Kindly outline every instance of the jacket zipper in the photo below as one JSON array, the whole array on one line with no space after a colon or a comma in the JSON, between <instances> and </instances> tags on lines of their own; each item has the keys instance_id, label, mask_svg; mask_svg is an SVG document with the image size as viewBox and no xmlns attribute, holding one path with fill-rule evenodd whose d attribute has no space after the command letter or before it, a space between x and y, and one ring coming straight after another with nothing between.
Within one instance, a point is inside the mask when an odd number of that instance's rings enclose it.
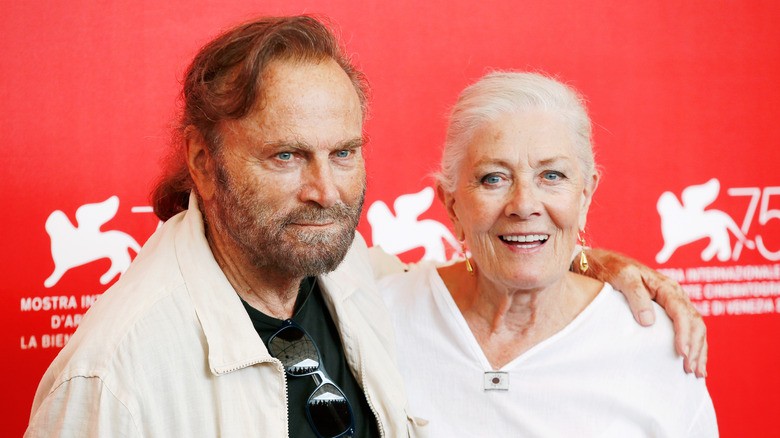
<instances>
[{"instance_id":1,"label":"jacket zipper","mask_svg":"<svg viewBox=\"0 0 780 438\"><path fill-rule=\"evenodd\" d=\"M360 371L361 375L362 385L364 389L364 393L368 403L369 408L373 414L378 426L380 437L385 437L385 431L381 420L375 408L371 398L366 377L364 360L361 352L360 357Z\"/></svg>"},{"instance_id":2,"label":"jacket zipper","mask_svg":"<svg viewBox=\"0 0 780 438\"><path fill-rule=\"evenodd\" d=\"M278 363L278 368L281 368L283 380L284 380L284 404L286 409L284 422L286 430L286 434L285 435L289 438L290 434L289 427L289 408L287 379L287 375L284 369L283 364L279 360L274 358L273 360Z\"/></svg>"}]
</instances>

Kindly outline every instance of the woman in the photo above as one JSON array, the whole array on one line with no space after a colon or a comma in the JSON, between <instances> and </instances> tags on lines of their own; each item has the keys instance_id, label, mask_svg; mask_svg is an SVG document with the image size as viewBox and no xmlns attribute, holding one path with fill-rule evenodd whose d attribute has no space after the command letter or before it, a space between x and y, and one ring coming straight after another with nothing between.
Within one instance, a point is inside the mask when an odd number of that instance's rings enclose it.
<instances>
[{"instance_id":1,"label":"woman","mask_svg":"<svg viewBox=\"0 0 780 438\"><path fill-rule=\"evenodd\" d=\"M704 380L683 372L682 360L672 348L673 328L665 313L657 310L660 319L649 329L635 324L624 297L607 284L570 271L572 256L585 227L588 209L599 180L593 158L590 123L581 98L567 86L541 75L528 73L492 73L464 91L452 113L437 188L458 237L472 256L445 267L418 269L386 279L381 286L394 319L402 371L414 413L429 420L433 437L474 436L597 436L602 437L669 436L717 436L717 423Z\"/></svg>"}]
</instances>

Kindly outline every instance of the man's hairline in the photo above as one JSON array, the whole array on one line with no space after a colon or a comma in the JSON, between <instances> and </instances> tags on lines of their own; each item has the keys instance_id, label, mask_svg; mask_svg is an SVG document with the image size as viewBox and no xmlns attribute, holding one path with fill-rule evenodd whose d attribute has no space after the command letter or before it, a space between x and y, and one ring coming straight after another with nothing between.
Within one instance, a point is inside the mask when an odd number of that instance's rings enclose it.
<instances>
[{"instance_id":1,"label":"man's hairline","mask_svg":"<svg viewBox=\"0 0 780 438\"><path fill-rule=\"evenodd\" d=\"M298 57L283 54L269 61L261 72L261 76L266 75L272 66L279 63L288 63L302 67L306 65L319 65L330 60L344 73L352 87L358 102L361 115L360 126L362 133L368 114L368 106L366 100L359 97L364 94L358 85L352 79L344 68L338 63L337 59L329 55L316 56ZM213 146L213 152L217 155L223 152L224 147L223 140L223 131L227 123L234 122L240 123L256 113L264 110L263 102L266 96L265 89L258 92L255 100L245 115L237 119L226 119L218 120L213 127L216 135L215 142ZM186 131L191 128L196 132L202 135L199 129L193 125L189 125L183 129ZM364 146L368 141L367 136L363 133L361 137ZM358 138L348 140L353 141Z\"/></svg>"}]
</instances>

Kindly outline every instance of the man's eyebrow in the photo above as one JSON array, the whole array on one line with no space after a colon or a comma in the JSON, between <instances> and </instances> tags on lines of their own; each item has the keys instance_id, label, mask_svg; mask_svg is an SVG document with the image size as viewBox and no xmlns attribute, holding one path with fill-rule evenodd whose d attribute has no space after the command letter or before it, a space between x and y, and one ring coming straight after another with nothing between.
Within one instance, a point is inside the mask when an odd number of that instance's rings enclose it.
<instances>
[{"instance_id":1,"label":"man's eyebrow","mask_svg":"<svg viewBox=\"0 0 780 438\"><path fill-rule=\"evenodd\" d=\"M307 142L297 141L279 140L281 141L267 141L262 144L262 148L271 147L277 149L290 149L304 151L312 151L316 148ZM340 142L335 145L334 149L339 150L352 150L360 148L368 142L367 138L363 137L358 137Z\"/></svg>"},{"instance_id":2,"label":"man's eyebrow","mask_svg":"<svg viewBox=\"0 0 780 438\"><path fill-rule=\"evenodd\" d=\"M262 149L268 148L281 149L294 149L308 151L315 149L310 145L306 143L298 141L293 141L281 140L279 141L267 141L262 143L261 146Z\"/></svg>"},{"instance_id":3,"label":"man's eyebrow","mask_svg":"<svg viewBox=\"0 0 780 438\"><path fill-rule=\"evenodd\" d=\"M364 146L369 140L365 137L356 137L356 138L342 142L337 146L337 149L346 150L352 150L360 148Z\"/></svg>"}]
</instances>

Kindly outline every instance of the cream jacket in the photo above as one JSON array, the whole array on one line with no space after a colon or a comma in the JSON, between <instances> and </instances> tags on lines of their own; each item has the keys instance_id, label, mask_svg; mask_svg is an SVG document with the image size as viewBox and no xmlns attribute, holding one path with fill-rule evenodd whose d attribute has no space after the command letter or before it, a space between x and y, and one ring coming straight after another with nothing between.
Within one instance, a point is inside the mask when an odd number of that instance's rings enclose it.
<instances>
[{"instance_id":1,"label":"cream jacket","mask_svg":"<svg viewBox=\"0 0 780 438\"><path fill-rule=\"evenodd\" d=\"M288 437L285 374L279 361L271 357L255 330L238 297L214 259L205 238L202 217L193 198L188 211L169 220L149 240L128 271L90 309L76 333L47 370L37 391L25 437ZM337 270L318 279L326 302L340 333L349 367L363 388L384 437L419 437L425 428L409 414L403 383L396 367L395 342L388 313L377 292L364 240L358 234L348 254Z\"/></svg>"}]
</instances>

